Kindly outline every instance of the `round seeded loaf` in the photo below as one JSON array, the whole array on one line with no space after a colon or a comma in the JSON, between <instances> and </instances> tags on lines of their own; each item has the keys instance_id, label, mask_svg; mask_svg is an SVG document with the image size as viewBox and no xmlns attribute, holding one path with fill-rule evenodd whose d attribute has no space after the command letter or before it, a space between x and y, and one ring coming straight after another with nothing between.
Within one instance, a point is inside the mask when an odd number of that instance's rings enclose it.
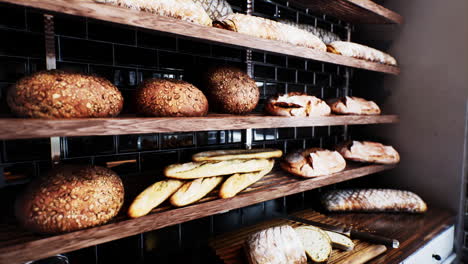
<instances>
[{"instance_id":1,"label":"round seeded loaf","mask_svg":"<svg viewBox=\"0 0 468 264\"><path fill-rule=\"evenodd\" d=\"M209 70L206 76L206 90L209 101L214 108L213 110L231 114L245 114L250 112L255 109L259 101L260 93L255 81L251 78L243 71L235 67L223 66L224 67L214 68Z\"/></svg>"},{"instance_id":2,"label":"round seeded loaf","mask_svg":"<svg viewBox=\"0 0 468 264\"><path fill-rule=\"evenodd\" d=\"M141 84L137 90L136 95L136 102L138 113L148 116L173 117L184 117L205 116L208 111L208 101L203 93L193 85L184 81L172 79L151 79Z\"/></svg>"},{"instance_id":3,"label":"round seeded loaf","mask_svg":"<svg viewBox=\"0 0 468 264\"><path fill-rule=\"evenodd\" d=\"M14 114L24 117L43 118L78 118L101 117L109 117L116 116L121 112L123 105L123 98L119 90L110 82L104 78L76 73L71 73L55 70L38 72L21 79L14 85L9 88L7 96L7 103Z\"/></svg>"},{"instance_id":4,"label":"round seeded loaf","mask_svg":"<svg viewBox=\"0 0 468 264\"><path fill-rule=\"evenodd\" d=\"M121 180L117 174L106 168L87 165L62 165L51 170L45 175L34 180L27 186L25 191L17 198L15 210L17 219L22 226L34 232L43 233L57 233L73 231L106 223L118 213L123 203L124 197L124 188Z\"/></svg>"}]
</instances>

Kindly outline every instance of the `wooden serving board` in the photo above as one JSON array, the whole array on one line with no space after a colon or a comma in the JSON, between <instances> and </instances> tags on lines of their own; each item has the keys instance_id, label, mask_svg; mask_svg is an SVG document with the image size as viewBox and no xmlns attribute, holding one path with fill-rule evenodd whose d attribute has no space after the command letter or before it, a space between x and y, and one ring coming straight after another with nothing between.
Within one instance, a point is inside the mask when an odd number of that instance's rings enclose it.
<instances>
[{"instance_id":1,"label":"wooden serving board","mask_svg":"<svg viewBox=\"0 0 468 264\"><path fill-rule=\"evenodd\" d=\"M215 251L218 256L223 260L225 264L246 264L247 262L243 248L243 244L247 237L251 234L266 228L288 224L294 227L300 226L304 224L281 219L275 219L264 222L228 233L223 234L210 241L210 245ZM372 258L383 253L382 248L384 246L371 244L360 240L352 240L355 244L354 250L347 252L340 250L334 249L327 263L327 264L348 263L364 263L362 262L355 262L351 259L357 259L358 255L362 258L363 257L361 253L364 253ZM312 210L307 210L294 214L297 216L306 219L318 222L342 226L345 226L343 224L333 219Z\"/></svg>"}]
</instances>

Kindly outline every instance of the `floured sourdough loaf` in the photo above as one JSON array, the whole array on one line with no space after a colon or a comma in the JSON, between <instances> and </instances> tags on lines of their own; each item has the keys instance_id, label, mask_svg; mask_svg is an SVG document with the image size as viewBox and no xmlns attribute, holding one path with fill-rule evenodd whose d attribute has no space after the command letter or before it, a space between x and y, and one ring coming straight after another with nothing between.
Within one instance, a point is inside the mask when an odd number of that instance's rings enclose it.
<instances>
[{"instance_id":1,"label":"floured sourdough loaf","mask_svg":"<svg viewBox=\"0 0 468 264\"><path fill-rule=\"evenodd\" d=\"M346 236L335 232L327 231L324 230L324 231L328 236L330 238L331 244L333 248L337 248L346 251L350 251L354 249L354 244L352 240L348 237Z\"/></svg>"},{"instance_id":2,"label":"floured sourdough loaf","mask_svg":"<svg viewBox=\"0 0 468 264\"><path fill-rule=\"evenodd\" d=\"M302 243L307 254L311 260L315 263L325 263L328 259L328 258L332 251L331 243L330 239L326 233L320 229L312 226L303 226L295 228L295 231L298 235Z\"/></svg>"},{"instance_id":3,"label":"floured sourdough loaf","mask_svg":"<svg viewBox=\"0 0 468 264\"><path fill-rule=\"evenodd\" d=\"M378 115L382 112L379 107L375 102L366 100L362 98L350 96L346 96L339 98L330 100L327 102L331 108L332 112L336 114L345 114L366 115Z\"/></svg>"},{"instance_id":4,"label":"floured sourdough loaf","mask_svg":"<svg viewBox=\"0 0 468 264\"><path fill-rule=\"evenodd\" d=\"M336 151L332 151L319 148L310 148L304 150L288 153L281 163L281 167L285 170L300 177L314 177L326 175L338 172L344 170L346 166L346 160Z\"/></svg>"},{"instance_id":5,"label":"floured sourdough loaf","mask_svg":"<svg viewBox=\"0 0 468 264\"><path fill-rule=\"evenodd\" d=\"M328 211L357 211L382 212L386 211L397 212L404 212L421 213L427 211L427 204L417 195L408 191L388 189L349 189L347 190L334 190L324 194L321 198L322 203Z\"/></svg>"},{"instance_id":6,"label":"floured sourdough loaf","mask_svg":"<svg viewBox=\"0 0 468 264\"><path fill-rule=\"evenodd\" d=\"M331 111L330 107L322 100L314 96L311 96L301 93L292 92L290 93L270 98L265 106L265 111L270 114L280 116L297 116L301 117L318 116L330 115Z\"/></svg>"},{"instance_id":7,"label":"floured sourdough loaf","mask_svg":"<svg viewBox=\"0 0 468 264\"><path fill-rule=\"evenodd\" d=\"M337 147L337 151L346 159L360 162L367 162L383 164L395 164L400 161L400 157L398 152L391 146L387 146L380 143L367 141L347 141Z\"/></svg>"},{"instance_id":8,"label":"floured sourdough loaf","mask_svg":"<svg viewBox=\"0 0 468 264\"><path fill-rule=\"evenodd\" d=\"M237 13L234 13L223 17L213 22L213 26L261 38L276 40L300 46L316 49L322 51L326 51L326 45L317 37L311 33L293 26L260 17L246 15Z\"/></svg>"},{"instance_id":9,"label":"floured sourdough loaf","mask_svg":"<svg viewBox=\"0 0 468 264\"><path fill-rule=\"evenodd\" d=\"M246 239L245 247L247 258L250 264L307 264L307 258L305 254L304 249L299 237L292 227L287 225L284 225L263 230L253 234Z\"/></svg>"},{"instance_id":10,"label":"floured sourdough loaf","mask_svg":"<svg viewBox=\"0 0 468 264\"><path fill-rule=\"evenodd\" d=\"M115 5L135 10L150 12L162 16L170 17L202 25L210 26L212 25L212 21L201 5L190 0L94 0L95 2Z\"/></svg>"},{"instance_id":11,"label":"floured sourdough loaf","mask_svg":"<svg viewBox=\"0 0 468 264\"><path fill-rule=\"evenodd\" d=\"M397 66L397 62L396 59L388 54L373 48L363 45L351 42L341 41L336 41L327 45L327 51L337 54L341 55L374 62L395 66Z\"/></svg>"}]
</instances>

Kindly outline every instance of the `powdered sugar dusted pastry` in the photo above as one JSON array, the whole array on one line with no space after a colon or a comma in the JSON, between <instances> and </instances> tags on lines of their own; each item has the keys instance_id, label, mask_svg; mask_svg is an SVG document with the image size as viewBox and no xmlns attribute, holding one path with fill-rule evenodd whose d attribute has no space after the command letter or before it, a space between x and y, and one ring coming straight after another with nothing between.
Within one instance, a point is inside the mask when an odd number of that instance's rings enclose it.
<instances>
[{"instance_id":1,"label":"powdered sugar dusted pastry","mask_svg":"<svg viewBox=\"0 0 468 264\"><path fill-rule=\"evenodd\" d=\"M330 211L375 211L379 212L382 211L405 212L421 213L427 211L427 204L417 195L408 191L388 189L350 189L346 190L333 190L323 195L321 200L326 209Z\"/></svg>"},{"instance_id":2,"label":"powdered sugar dusted pastry","mask_svg":"<svg viewBox=\"0 0 468 264\"><path fill-rule=\"evenodd\" d=\"M382 112L379 107L375 102L366 100L362 98L346 96L339 98L330 100L327 102L331 108L332 112L336 114L345 114L366 115L378 115Z\"/></svg>"},{"instance_id":3,"label":"powdered sugar dusted pastry","mask_svg":"<svg viewBox=\"0 0 468 264\"><path fill-rule=\"evenodd\" d=\"M400 161L400 157L398 152L391 146L387 146L380 143L367 141L349 141L342 144L337 147L337 151L345 158L350 160L362 162L369 162L383 164L395 164Z\"/></svg>"},{"instance_id":4,"label":"powdered sugar dusted pastry","mask_svg":"<svg viewBox=\"0 0 468 264\"><path fill-rule=\"evenodd\" d=\"M213 26L261 38L277 40L295 45L316 49L322 51L326 51L326 45L317 37L311 33L301 29L271 20L259 17L246 15L237 13L234 13L223 17L213 22Z\"/></svg>"},{"instance_id":5,"label":"powdered sugar dusted pastry","mask_svg":"<svg viewBox=\"0 0 468 264\"><path fill-rule=\"evenodd\" d=\"M201 5L190 0L93 0L96 2L115 5L135 10L151 12L158 15L170 17L202 25L210 26L212 25L212 21Z\"/></svg>"},{"instance_id":6,"label":"powdered sugar dusted pastry","mask_svg":"<svg viewBox=\"0 0 468 264\"><path fill-rule=\"evenodd\" d=\"M314 96L310 96L305 94L292 92L287 94L277 96L269 99L265 107L266 112L273 115L282 116L298 116L302 117L315 116L322 116L331 114L331 110L329 106L322 100Z\"/></svg>"},{"instance_id":7,"label":"powdered sugar dusted pastry","mask_svg":"<svg viewBox=\"0 0 468 264\"><path fill-rule=\"evenodd\" d=\"M308 149L302 150L290 153L287 154L281 163L281 167L285 170L300 177L314 177L326 175L338 172L344 170L346 166L346 160L336 151L332 151L319 148L310 148Z\"/></svg>"},{"instance_id":8,"label":"powdered sugar dusted pastry","mask_svg":"<svg viewBox=\"0 0 468 264\"><path fill-rule=\"evenodd\" d=\"M397 64L396 59L388 54L373 48L363 45L351 42L340 41L336 41L327 45L327 51L333 53L365 60L390 65L396 66Z\"/></svg>"}]
</instances>

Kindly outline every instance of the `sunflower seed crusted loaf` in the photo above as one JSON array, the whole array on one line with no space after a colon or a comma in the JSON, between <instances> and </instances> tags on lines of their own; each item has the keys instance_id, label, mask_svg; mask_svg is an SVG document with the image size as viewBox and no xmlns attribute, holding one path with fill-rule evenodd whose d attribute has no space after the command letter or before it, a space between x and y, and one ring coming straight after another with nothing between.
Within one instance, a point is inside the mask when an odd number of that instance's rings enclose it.
<instances>
[{"instance_id":1,"label":"sunflower seed crusted loaf","mask_svg":"<svg viewBox=\"0 0 468 264\"><path fill-rule=\"evenodd\" d=\"M408 191L388 189L350 189L346 190L334 190L322 195L321 200L326 209L330 211L357 211L382 212L386 211L397 212L404 212L421 213L427 211L427 204L417 195Z\"/></svg>"},{"instance_id":2,"label":"sunflower seed crusted loaf","mask_svg":"<svg viewBox=\"0 0 468 264\"><path fill-rule=\"evenodd\" d=\"M110 82L104 78L76 73L71 73L55 70L38 72L21 79L15 84L9 88L7 96L7 103L14 114L24 117L43 118L78 118L101 117L111 117L116 116L121 112L123 105L123 98L119 90Z\"/></svg>"}]
</instances>

